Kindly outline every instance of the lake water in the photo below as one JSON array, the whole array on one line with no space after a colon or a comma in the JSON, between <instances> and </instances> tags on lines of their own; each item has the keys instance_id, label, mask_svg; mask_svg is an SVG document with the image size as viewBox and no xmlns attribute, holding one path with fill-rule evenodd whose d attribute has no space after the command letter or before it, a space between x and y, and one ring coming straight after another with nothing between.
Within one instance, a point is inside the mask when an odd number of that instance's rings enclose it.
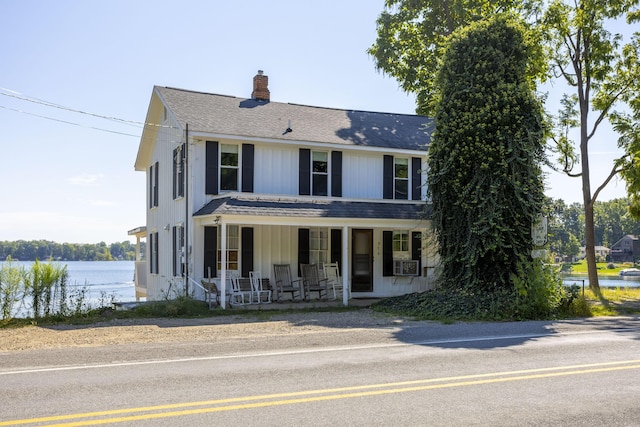
<instances>
[{"instance_id":1,"label":"lake water","mask_svg":"<svg viewBox=\"0 0 640 427\"><path fill-rule=\"evenodd\" d=\"M613 277L599 278L598 282L599 282L600 287L614 288L618 287L622 288L629 287L640 287L640 277L636 277L624 279L615 276ZM582 286L584 281L585 288L588 288L589 284L589 279L585 276L568 276L563 278L564 285L569 285L576 284Z\"/></svg>"},{"instance_id":2,"label":"lake water","mask_svg":"<svg viewBox=\"0 0 640 427\"><path fill-rule=\"evenodd\" d=\"M86 301L93 306L98 306L101 299L109 303L113 300L117 302L126 302L135 301L134 270L134 261L72 261L64 262L53 262L62 266L66 265L69 276L67 284L67 288L71 294L75 289L81 290L84 286L87 290ZM34 262L14 261L13 266L21 266L28 269ZM4 265L3 261L0 266Z\"/></svg>"}]
</instances>

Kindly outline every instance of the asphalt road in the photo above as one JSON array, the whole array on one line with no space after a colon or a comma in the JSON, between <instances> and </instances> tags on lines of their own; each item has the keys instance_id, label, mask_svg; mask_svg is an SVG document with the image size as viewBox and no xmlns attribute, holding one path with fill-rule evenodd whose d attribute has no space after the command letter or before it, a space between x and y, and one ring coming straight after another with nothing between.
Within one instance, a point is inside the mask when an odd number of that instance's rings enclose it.
<instances>
[{"instance_id":1,"label":"asphalt road","mask_svg":"<svg viewBox=\"0 0 640 427\"><path fill-rule=\"evenodd\" d=\"M304 426L308 425L399 426L640 426L640 320L639 316L554 322L486 323L445 325L427 322L376 328L330 328L320 331L294 333L275 337L244 339L231 338L214 341L94 347L0 353L0 425L26 425L231 426Z\"/></svg>"}]
</instances>

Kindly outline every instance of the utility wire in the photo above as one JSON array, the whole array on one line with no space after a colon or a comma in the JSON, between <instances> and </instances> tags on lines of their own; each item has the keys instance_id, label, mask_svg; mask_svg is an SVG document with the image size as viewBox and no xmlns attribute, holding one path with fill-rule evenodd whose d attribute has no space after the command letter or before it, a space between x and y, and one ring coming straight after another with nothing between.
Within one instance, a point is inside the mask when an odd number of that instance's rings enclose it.
<instances>
[{"instance_id":1,"label":"utility wire","mask_svg":"<svg viewBox=\"0 0 640 427\"><path fill-rule=\"evenodd\" d=\"M107 129L84 125L77 123L63 120L41 115L29 112L0 105L0 108L17 112L37 117L59 122L63 123L96 130L117 134L139 138L139 135L130 134Z\"/></svg>"},{"instance_id":2,"label":"utility wire","mask_svg":"<svg viewBox=\"0 0 640 427\"><path fill-rule=\"evenodd\" d=\"M116 117L103 115L75 109L36 98L31 97L12 90L0 87L0 90L8 93L0 92L1 95L18 99L42 105L77 113L105 119L109 120L137 126L141 125L146 126L151 126L165 128L175 128L171 126L159 124L141 122L118 118Z\"/></svg>"}]
</instances>

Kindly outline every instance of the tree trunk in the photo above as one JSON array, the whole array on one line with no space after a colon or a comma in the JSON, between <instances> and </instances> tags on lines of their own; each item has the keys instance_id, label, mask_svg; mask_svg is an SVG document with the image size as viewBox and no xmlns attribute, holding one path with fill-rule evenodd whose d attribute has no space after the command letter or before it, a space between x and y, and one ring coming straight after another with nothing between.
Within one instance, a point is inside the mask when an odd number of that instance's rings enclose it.
<instances>
[{"instance_id":1,"label":"tree trunk","mask_svg":"<svg viewBox=\"0 0 640 427\"><path fill-rule=\"evenodd\" d=\"M588 102L581 92L581 100L580 104L581 110L581 128L580 143L582 171L581 175L582 181L583 198L585 217L585 252L587 261L589 284L590 289L599 294L600 287L598 279L595 250L594 201L591 196L589 166L588 143L587 123L588 115Z\"/></svg>"},{"instance_id":2,"label":"tree trunk","mask_svg":"<svg viewBox=\"0 0 640 427\"><path fill-rule=\"evenodd\" d=\"M597 293L598 293L600 289L599 285L596 262L595 247L595 235L594 224L593 203L587 202L585 197L585 204L584 208L585 214L585 248L588 270L589 285L590 289Z\"/></svg>"}]
</instances>

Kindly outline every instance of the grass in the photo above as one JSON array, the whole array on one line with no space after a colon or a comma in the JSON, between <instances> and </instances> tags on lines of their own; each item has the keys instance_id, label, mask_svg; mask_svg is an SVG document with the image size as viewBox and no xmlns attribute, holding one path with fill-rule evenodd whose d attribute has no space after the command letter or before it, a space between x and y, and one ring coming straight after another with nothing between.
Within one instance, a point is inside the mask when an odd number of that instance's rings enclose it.
<instances>
[{"instance_id":1,"label":"grass","mask_svg":"<svg viewBox=\"0 0 640 427\"><path fill-rule=\"evenodd\" d=\"M0 328L11 328L35 325L45 326L65 324L70 325L88 325L120 319L171 318L193 319L226 316L245 316L260 321L268 321L279 314L314 312L339 312L359 310L361 307L319 307L284 309L253 310L238 308L224 310L218 307L212 310L209 309L206 303L194 299L181 297L174 300L166 300L142 304L130 310L115 310L111 308L97 308L78 315L64 316L55 315L36 319L30 318L14 318L0 321Z\"/></svg>"},{"instance_id":2,"label":"grass","mask_svg":"<svg viewBox=\"0 0 640 427\"><path fill-rule=\"evenodd\" d=\"M634 263L618 263L598 262L596 265L598 272L598 276L603 278L609 276L618 276L621 270L635 267ZM570 267L570 274L584 275L588 274L588 269L586 260L582 260L574 263L568 263L563 265L562 272L568 272L568 268ZM608 268L612 266L615 268Z\"/></svg>"},{"instance_id":3,"label":"grass","mask_svg":"<svg viewBox=\"0 0 640 427\"><path fill-rule=\"evenodd\" d=\"M601 288L599 296L589 289L585 290L585 299L589 305L592 316L608 316L627 315L640 314L640 288L619 287L615 288Z\"/></svg>"},{"instance_id":4,"label":"grass","mask_svg":"<svg viewBox=\"0 0 640 427\"><path fill-rule=\"evenodd\" d=\"M217 308L210 311L204 302L186 298L179 298L174 300L144 304L132 310L118 311L108 308L99 308L78 315L68 316L52 316L35 319L29 318L12 319L0 321L0 328L10 328L27 326L36 324L42 326L61 324L88 325L119 319L146 318L203 318L221 316L247 316L260 321L268 321L274 316L288 313L321 312L337 312L358 310L358 307L318 307L299 309L267 310L244 310L240 309L224 310ZM580 317L634 315L640 314L640 288L619 287L617 288L602 288L599 295L588 289L573 301L575 307L565 317ZM452 323L458 320L501 320L492 315L480 317L475 313L464 319L450 317L445 314L447 306L457 302L443 299L438 305L445 310L437 318L427 317L445 323ZM376 310L396 315L402 315L417 318L415 308L407 304L408 300L404 299L387 306L388 309ZM395 300L391 298L380 302L383 304Z\"/></svg>"}]
</instances>

